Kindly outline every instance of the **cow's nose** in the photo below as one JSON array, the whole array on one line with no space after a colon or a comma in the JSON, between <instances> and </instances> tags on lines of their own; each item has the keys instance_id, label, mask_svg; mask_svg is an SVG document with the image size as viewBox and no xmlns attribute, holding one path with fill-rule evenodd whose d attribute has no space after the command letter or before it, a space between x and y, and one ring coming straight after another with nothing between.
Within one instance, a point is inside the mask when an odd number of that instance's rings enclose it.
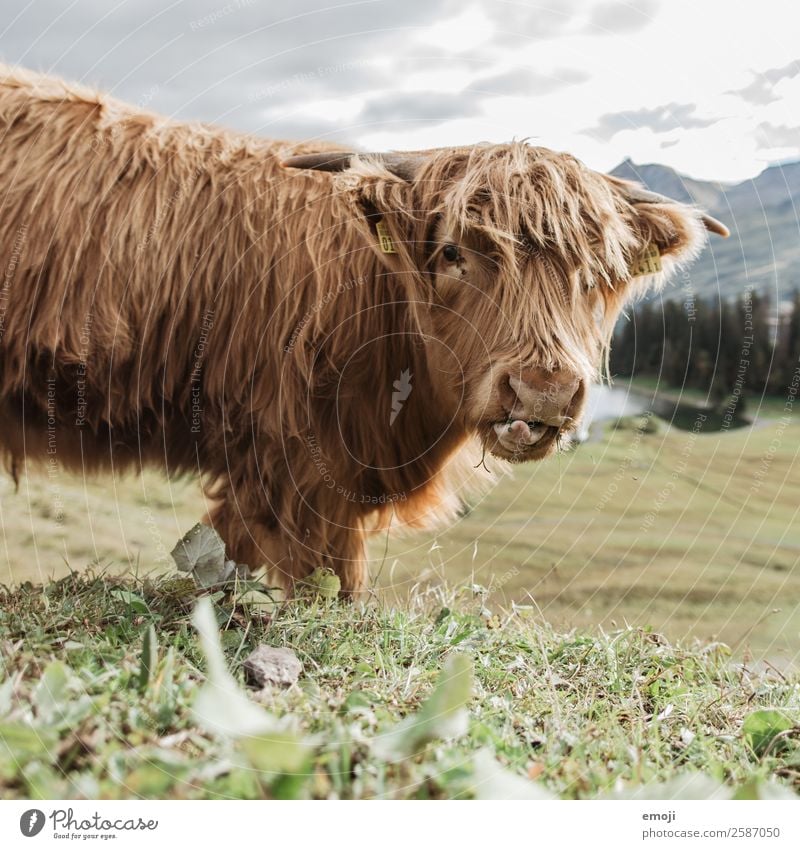
<instances>
[{"instance_id":1,"label":"cow's nose","mask_svg":"<svg viewBox=\"0 0 800 849\"><path fill-rule=\"evenodd\" d=\"M575 374L567 370L550 370L542 368L528 368L508 375L508 383L517 397L510 412L513 418L523 418L540 422L550 426L562 426L570 420L572 411L579 403L579 396L583 391L582 380Z\"/></svg>"}]
</instances>

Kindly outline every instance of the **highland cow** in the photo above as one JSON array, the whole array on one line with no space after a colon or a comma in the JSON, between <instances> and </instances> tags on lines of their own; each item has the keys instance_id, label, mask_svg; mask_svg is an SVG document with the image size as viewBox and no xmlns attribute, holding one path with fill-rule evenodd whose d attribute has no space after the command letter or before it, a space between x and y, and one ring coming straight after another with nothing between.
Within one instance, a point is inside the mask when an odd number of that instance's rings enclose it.
<instances>
[{"instance_id":1,"label":"highland cow","mask_svg":"<svg viewBox=\"0 0 800 849\"><path fill-rule=\"evenodd\" d=\"M421 526L455 515L469 477L484 475L484 453L515 463L546 458L579 423L588 383L601 377L612 328L624 304L699 252L706 228L724 235L724 227L699 211L589 169L571 156L520 142L380 155L268 140L161 118L81 87L22 71L0 70L0 243L6 266L0 293L0 443L11 474L53 458L70 468L100 472L157 465L168 475L197 473L216 506L208 516L237 562L270 568L290 588L319 565L334 568L348 595L364 588L366 533L385 526Z\"/></svg>"}]
</instances>

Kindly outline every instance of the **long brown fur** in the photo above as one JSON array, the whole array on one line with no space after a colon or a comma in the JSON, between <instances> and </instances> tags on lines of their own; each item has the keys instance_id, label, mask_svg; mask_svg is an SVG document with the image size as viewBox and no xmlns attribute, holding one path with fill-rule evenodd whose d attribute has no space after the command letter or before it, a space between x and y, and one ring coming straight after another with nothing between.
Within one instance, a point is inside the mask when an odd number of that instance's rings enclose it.
<instances>
[{"instance_id":1,"label":"long brown fur","mask_svg":"<svg viewBox=\"0 0 800 849\"><path fill-rule=\"evenodd\" d=\"M686 207L634 207L625 200L625 184L591 171L572 157L521 143L431 151L412 182L394 176L377 160L365 156L340 175L285 169L280 160L303 147L160 118L89 90L26 72L0 68L0 245L7 262L0 292L0 444L11 471L42 460L99 472L159 466L168 474L198 473L217 505L210 516L237 561L255 566L267 562L289 585L322 564L335 568L347 593L364 588L364 534L378 526L421 526L456 513L467 467L478 465L487 424L494 415L485 377L497 363L570 369L590 379L600 372L614 321L627 300L644 288L627 270L640 248L655 242L668 262L693 256L703 242L697 213ZM482 269L480 283L457 288L433 272L437 232L446 227L472 246ZM389 231L396 253L381 253L375 229L378 219ZM398 380L411 385L393 422Z\"/></svg>"}]
</instances>

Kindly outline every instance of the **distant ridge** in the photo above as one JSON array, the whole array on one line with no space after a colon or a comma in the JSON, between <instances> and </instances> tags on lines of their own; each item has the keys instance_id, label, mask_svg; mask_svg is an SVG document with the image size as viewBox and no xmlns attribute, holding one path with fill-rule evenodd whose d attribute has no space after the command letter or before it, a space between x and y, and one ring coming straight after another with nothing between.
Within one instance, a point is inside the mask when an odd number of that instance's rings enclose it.
<instances>
[{"instance_id":1,"label":"distant ridge","mask_svg":"<svg viewBox=\"0 0 800 849\"><path fill-rule=\"evenodd\" d=\"M652 190L686 203L696 203L709 209L717 205L726 188L720 183L702 181L683 176L668 166L657 164L636 165L631 159L626 159L611 172L615 176L642 183Z\"/></svg>"},{"instance_id":2,"label":"distant ridge","mask_svg":"<svg viewBox=\"0 0 800 849\"><path fill-rule=\"evenodd\" d=\"M613 175L642 183L648 188L683 202L696 203L722 220L732 232L728 240L714 238L698 260L689 270L691 286L697 296L736 297L748 284L755 290L769 295L773 301L790 299L794 289L800 288L800 161L771 165L754 178L733 185L687 177L667 166L659 164L637 164L627 158L612 170ZM686 297L686 290L674 288L665 290L665 296Z\"/></svg>"}]
</instances>

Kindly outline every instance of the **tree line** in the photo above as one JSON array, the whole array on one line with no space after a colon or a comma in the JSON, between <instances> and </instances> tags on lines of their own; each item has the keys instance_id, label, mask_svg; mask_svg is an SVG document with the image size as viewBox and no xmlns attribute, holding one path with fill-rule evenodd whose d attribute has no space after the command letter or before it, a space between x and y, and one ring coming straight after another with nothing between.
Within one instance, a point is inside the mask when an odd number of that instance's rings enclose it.
<instances>
[{"instance_id":1,"label":"tree line","mask_svg":"<svg viewBox=\"0 0 800 849\"><path fill-rule=\"evenodd\" d=\"M788 308L774 309L768 296L747 289L736 301L713 300L663 301L645 301L621 321L616 330L611 351L611 375L630 377L655 377L667 387L688 387L706 392L712 403L723 404L735 393L741 397L784 394L800 364L800 291L795 291Z\"/></svg>"}]
</instances>

